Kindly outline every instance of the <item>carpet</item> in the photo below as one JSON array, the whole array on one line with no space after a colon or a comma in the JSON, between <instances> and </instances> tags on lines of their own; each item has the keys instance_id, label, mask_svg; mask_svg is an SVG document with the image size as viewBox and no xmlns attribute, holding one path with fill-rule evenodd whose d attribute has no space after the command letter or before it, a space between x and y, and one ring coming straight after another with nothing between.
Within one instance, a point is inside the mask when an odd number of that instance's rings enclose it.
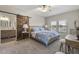
<instances>
[{"instance_id":1,"label":"carpet","mask_svg":"<svg viewBox=\"0 0 79 59\"><path fill-rule=\"evenodd\" d=\"M24 40L16 41L5 43L0 44L0 54L53 54L59 51L60 44L59 40L55 41L52 43L47 47L42 44L41 43L36 41L32 39L28 39Z\"/></svg>"}]
</instances>

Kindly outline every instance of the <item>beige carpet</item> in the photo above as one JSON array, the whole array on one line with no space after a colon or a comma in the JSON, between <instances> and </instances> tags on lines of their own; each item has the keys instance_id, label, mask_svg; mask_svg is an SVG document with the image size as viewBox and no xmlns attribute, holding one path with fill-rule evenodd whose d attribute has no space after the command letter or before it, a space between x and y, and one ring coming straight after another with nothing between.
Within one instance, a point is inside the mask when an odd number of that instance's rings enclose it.
<instances>
[{"instance_id":1,"label":"beige carpet","mask_svg":"<svg viewBox=\"0 0 79 59\"><path fill-rule=\"evenodd\" d=\"M60 44L58 40L54 42L47 47L46 47L42 44L34 40L30 39L25 39L27 40L15 41L6 43L0 44L0 54L52 54L59 51L59 48Z\"/></svg>"}]
</instances>

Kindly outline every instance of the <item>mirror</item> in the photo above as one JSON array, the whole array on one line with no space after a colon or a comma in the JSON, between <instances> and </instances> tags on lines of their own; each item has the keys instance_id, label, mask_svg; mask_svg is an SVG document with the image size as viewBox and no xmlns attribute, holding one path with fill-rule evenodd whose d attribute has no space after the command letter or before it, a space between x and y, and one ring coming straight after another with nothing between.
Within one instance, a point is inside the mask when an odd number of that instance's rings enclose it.
<instances>
[{"instance_id":1,"label":"mirror","mask_svg":"<svg viewBox=\"0 0 79 59\"><path fill-rule=\"evenodd\" d=\"M1 13L0 11L0 29L3 30L11 30L16 29L16 15L9 14L5 13Z\"/></svg>"}]
</instances>

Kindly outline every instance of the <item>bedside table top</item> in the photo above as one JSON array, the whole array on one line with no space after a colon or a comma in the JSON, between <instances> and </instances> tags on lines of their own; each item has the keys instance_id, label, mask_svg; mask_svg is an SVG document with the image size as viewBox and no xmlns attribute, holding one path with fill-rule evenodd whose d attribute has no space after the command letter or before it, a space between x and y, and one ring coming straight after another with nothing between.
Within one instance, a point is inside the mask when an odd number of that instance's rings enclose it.
<instances>
[{"instance_id":1,"label":"bedside table top","mask_svg":"<svg viewBox=\"0 0 79 59\"><path fill-rule=\"evenodd\" d=\"M30 33L28 32L22 31L22 33Z\"/></svg>"}]
</instances>

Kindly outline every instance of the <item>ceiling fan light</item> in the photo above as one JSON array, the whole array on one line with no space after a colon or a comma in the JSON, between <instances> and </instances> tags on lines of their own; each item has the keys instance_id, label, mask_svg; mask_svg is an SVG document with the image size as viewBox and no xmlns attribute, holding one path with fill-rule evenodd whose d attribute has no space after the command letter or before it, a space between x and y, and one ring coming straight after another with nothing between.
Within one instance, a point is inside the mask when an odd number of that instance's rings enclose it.
<instances>
[{"instance_id":1,"label":"ceiling fan light","mask_svg":"<svg viewBox=\"0 0 79 59\"><path fill-rule=\"evenodd\" d=\"M49 11L49 6L45 5L43 5L37 9L42 12L46 12Z\"/></svg>"},{"instance_id":2,"label":"ceiling fan light","mask_svg":"<svg viewBox=\"0 0 79 59\"><path fill-rule=\"evenodd\" d=\"M43 12L47 12L49 10L45 9L43 10L41 11Z\"/></svg>"}]
</instances>

